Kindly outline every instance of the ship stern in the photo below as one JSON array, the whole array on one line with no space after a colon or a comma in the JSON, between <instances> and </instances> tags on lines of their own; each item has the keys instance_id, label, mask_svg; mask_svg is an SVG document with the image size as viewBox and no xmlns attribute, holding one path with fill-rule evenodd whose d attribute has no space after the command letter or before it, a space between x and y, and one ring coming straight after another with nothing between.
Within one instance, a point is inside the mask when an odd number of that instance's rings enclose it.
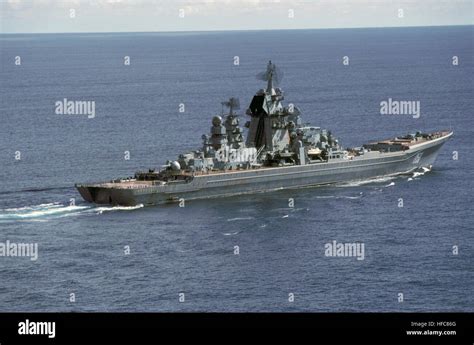
<instances>
[{"instance_id":1,"label":"ship stern","mask_svg":"<svg viewBox=\"0 0 474 345\"><path fill-rule=\"evenodd\" d=\"M131 189L124 189L110 188L94 185L84 185L76 184L76 188L84 200L88 202L99 204L104 204L126 206L133 206L138 205L134 196Z\"/></svg>"}]
</instances>

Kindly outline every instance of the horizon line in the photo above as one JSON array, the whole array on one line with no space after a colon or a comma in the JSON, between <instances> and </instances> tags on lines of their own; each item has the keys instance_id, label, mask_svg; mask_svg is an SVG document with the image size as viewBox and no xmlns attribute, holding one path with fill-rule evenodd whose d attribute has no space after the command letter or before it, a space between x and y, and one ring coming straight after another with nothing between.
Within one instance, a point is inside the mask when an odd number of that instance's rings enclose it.
<instances>
[{"instance_id":1,"label":"horizon line","mask_svg":"<svg viewBox=\"0 0 474 345\"><path fill-rule=\"evenodd\" d=\"M277 29L279 28L269 29L227 29L205 30L178 30L146 31L81 31L59 32L0 32L0 35L20 35L37 34L41 35L62 34L114 34L137 33L207 33L230 32L240 32L263 31L291 31L314 30L343 30L350 29L348 30L361 29L387 29L420 28L443 27L465 27L474 26L474 24L444 24L440 25L421 25L399 26L388 26L350 27L306 28L285 28Z\"/></svg>"}]
</instances>

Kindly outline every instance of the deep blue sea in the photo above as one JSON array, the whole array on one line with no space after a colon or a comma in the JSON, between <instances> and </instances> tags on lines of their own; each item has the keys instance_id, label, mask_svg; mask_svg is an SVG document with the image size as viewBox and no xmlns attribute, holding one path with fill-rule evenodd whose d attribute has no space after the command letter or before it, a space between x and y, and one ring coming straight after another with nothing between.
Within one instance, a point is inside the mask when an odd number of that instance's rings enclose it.
<instances>
[{"instance_id":1,"label":"deep blue sea","mask_svg":"<svg viewBox=\"0 0 474 345\"><path fill-rule=\"evenodd\" d=\"M38 243L38 259L0 256L0 311L461 311L474 311L474 241L473 190L474 150L473 26L457 27L179 33L0 35L1 62L0 87L0 243ZM415 175L203 201L188 201L183 209L174 204L142 208L99 207L83 202L73 183L108 180L133 175L136 170L157 167L185 151L201 147L201 135L209 131L212 116L221 113L221 101L239 96L243 113L255 92L266 85L255 78L270 59L286 73L281 84L287 101L299 106L306 122L331 130L345 148L420 130L454 129L454 137L443 147L433 170ZM388 99L421 101L421 118L406 115L380 115L380 102ZM96 101L95 117L55 114L55 102L63 100ZM325 243L334 242L357 242L365 245L365 259L325 256ZM180 102L185 105L185 113L178 112ZM130 65L124 65L124 56L130 56ZM288 198L294 198L294 208L288 206ZM124 159L124 151L130 151L130 160ZM344 55L349 58L349 65L342 64ZM21 57L21 65L14 64L17 56ZM453 56L458 56L458 65L453 65ZM240 64L234 65L234 56L238 56ZM397 207L401 197L405 207ZM184 292L184 302L178 301Z\"/></svg>"}]
</instances>

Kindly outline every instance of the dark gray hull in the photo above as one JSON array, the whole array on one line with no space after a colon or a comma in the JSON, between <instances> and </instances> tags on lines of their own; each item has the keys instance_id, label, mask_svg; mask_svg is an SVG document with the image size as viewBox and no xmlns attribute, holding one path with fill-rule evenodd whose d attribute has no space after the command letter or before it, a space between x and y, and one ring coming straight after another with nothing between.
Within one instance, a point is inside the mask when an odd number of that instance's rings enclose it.
<instances>
[{"instance_id":1,"label":"dark gray hull","mask_svg":"<svg viewBox=\"0 0 474 345\"><path fill-rule=\"evenodd\" d=\"M138 204L149 205L186 200L221 197L250 193L265 192L282 189L289 189L351 181L408 173L419 168L433 165L441 147L448 140L452 133L438 139L417 145L405 151L389 153L372 153L360 158L349 160L339 160L321 163L249 170L243 170L232 172L197 175L189 181L172 182L167 184L128 188L119 184L98 184L76 185L77 189L86 201L102 204L125 205L129 206Z\"/></svg>"}]
</instances>

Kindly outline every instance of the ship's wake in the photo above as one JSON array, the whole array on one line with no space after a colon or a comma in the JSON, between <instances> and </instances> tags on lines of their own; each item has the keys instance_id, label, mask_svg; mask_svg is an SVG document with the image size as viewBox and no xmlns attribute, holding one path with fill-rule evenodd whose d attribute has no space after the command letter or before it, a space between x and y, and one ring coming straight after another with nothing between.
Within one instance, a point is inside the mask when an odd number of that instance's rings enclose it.
<instances>
[{"instance_id":1,"label":"ship's wake","mask_svg":"<svg viewBox=\"0 0 474 345\"><path fill-rule=\"evenodd\" d=\"M431 171L431 167L423 167L419 169L415 170L412 175L408 180L409 181L410 181L417 178L418 177L425 175L426 173Z\"/></svg>"},{"instance_id":2,"label":"ship's wake","mask_svg":"<svg viewBox=\"0 0 474 345\"><path fill-rule=\"evenodd\" d=\"M367 185L378 185L382 183L390 182L382 187L390 187L395 185L395 181L403 176L409 175L407 174L396 175L373 178L343 182L335 184L336 187L355 187ZM422 167L415 170L411 172L407 180L407 181L411 181L418 178L418 177L422 176L431 171L431 166L429 167Z\"/></svg>"},{"instance_id":3,"label":"ship's wake","mask_svg":"<svg viewBox=\"0 0 474 345\"><path fill-rule=\"evenodd\" d=\"M83 205L65 205L58 202L53 203L48 203L36 205L26 206L15 208L10 208L0 209L0 222L21 221L45 221L52 219L81 215L98 215L105 212L116 211L128 211L137 209L144 206L141 204L134 206L126 207L128 206L105 206Z\"/></svg>"},{"instance_id":4,"label":"ship's wake","mask_svg":"<svg viewBox=\"0 0 474 345\"><path fill-rule=\"evenodd\" d=\"M344 188L345 187L356 187L365 185L370 184L374 184L385 183L393 180L397 178L396 176L386 176L382 177L357 180L347 182L343 182L335 184L336 187ZM385 186L392 186L391 182L389 184Z\"/></svg>"}]
</instances>

